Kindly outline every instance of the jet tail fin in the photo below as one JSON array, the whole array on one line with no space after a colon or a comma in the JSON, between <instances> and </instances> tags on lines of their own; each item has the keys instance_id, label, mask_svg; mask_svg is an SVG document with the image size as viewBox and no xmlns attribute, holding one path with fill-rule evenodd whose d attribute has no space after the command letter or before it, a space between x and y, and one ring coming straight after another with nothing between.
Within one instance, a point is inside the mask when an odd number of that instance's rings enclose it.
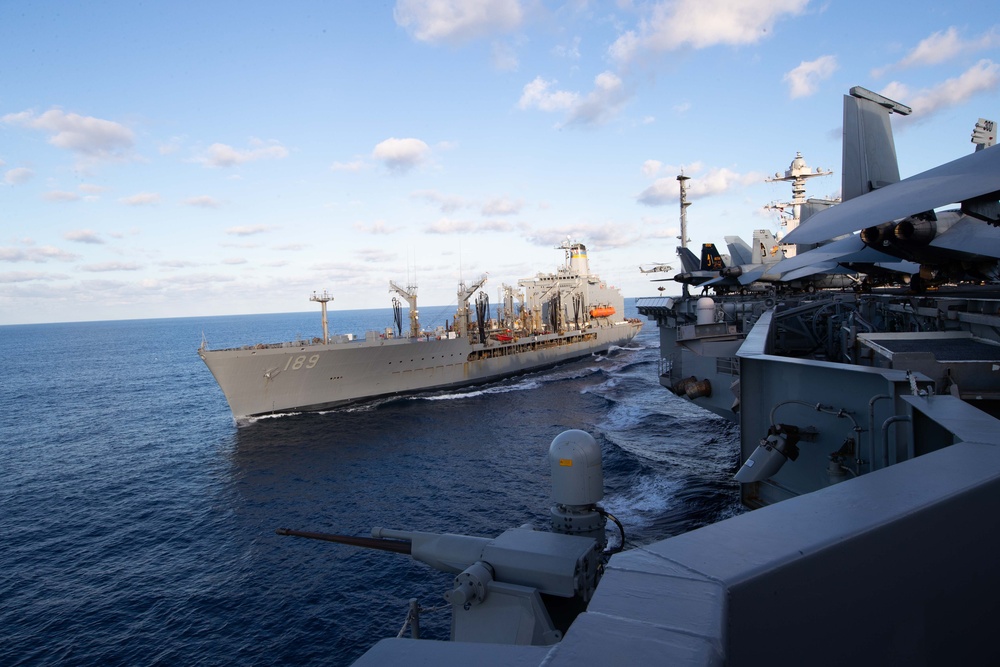
<instances>
[{"instance_id":1,"label":"jet tail fin","mask_svg":"<svg viewBox=\"0 0 1000 667\"><path fill-rule=\"evenodd\" d=\"M737 266L750 264L754 263L754 254L749 245L738 236L726 236L725 240L727 244L733 264Z\"/></svg>"},{"instance_id":2,"label":"jet tail fin","mask_svg":"<svg viewBox=\"0 0 1000 667\"><path fill-rule=\"evenodd\" d=\"M759 229L754 231L753 259L752 264L772 263L781 257L778 255L779 251L779 246L774 235L770 230L764 229Z\"/></svg>"},{"instance_id":3,"label":"jet tail fin","mask_svg":"<svg viewBox=\"0 0 1000 667\"><path fill-rule=\"evenodd\" d=\"M682 273L689 273L700 270L700 261L687 247L679 246L677 249L677 254L680 260L682 267Z\"/></svg>"},{"instance_id":4,"label":"jet tail fin","mask_svg":"<svg viewBox=\"0 0 1000 667\"><path fill-rule=\"evenodd\" d=\"M705 271L719 271L725 267L723 260L714 243L705 243L702 247L700 270Z\"/></svg>"},{"instance_id":5,"label":"jet tail fin","mask_svg":"<svg viewBox=\"0 0 1000 667\"><path fill-rule=\"evenodd\" d=\"M910 108L860 87L853 87L844 99L842 170L842 200L846 201L900 180L897 158L889 116L893 112L908 116Z\"/></svg>"}]
</instances>

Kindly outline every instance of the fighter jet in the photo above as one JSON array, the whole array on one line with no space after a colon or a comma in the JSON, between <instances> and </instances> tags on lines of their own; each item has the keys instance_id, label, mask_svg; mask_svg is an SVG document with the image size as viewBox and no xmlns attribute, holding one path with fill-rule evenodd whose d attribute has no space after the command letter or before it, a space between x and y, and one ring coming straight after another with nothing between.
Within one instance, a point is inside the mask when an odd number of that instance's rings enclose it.
<instances>
[{"instance_id":1,"label":"fighter jet","mask_svg":"<svg viewBox=\"0 0 1000 667\"><path fill-rule=\"evenodd\" d=\"M814 291L819 288L844 287L854 284L848 276L852 272L835 264L829 265L796 275L785 275L775 270L785 258L782 246L768 229L759 229L754 231L752 247L736 235L724 237L734 261L740 263L721 269L719 277L703 283L707 287L712 287L720 292L737 290L744 292L754 283L768 283L770 288Z\"/></svg>"},{"instance_id":2,"label":"fighter jet","mask_svg":"<svg viewBox=\"0 0 1000 667\"><path fill-rule=\"evenodd\" d=\"M995 143L995 123L980 118L973 133L976 152L900 181L889 115L894 113L908 114L910 108L856 86L844 99L843 192L844 202L818 213L783 239L790 243L821 243L830 239L840 239L787 260L774 268L784 276L833 262L839 265L912 271L911 287L919 289L926 285L967 280L992 282L1000 278L1000 229L1000 151L989 148ZM939 211L934 210L957 203L958 209Z\"/></svg>"},{"instance_id":3,"label":"fighter jet","mask_svg":"<svg viewBox=\"0 0 1000 667\"><path fill-rule=\"evenodd\" d=\"M678 247L677 252L682 264L682 272L675 275L672 279L686 286L692 285L698 286L719 276L720 271L725 269L727 263L725 258L718 252L714 243L704 243L702 247L701 257L700 261L687 247Z\"/></svg>"}]
</instances>

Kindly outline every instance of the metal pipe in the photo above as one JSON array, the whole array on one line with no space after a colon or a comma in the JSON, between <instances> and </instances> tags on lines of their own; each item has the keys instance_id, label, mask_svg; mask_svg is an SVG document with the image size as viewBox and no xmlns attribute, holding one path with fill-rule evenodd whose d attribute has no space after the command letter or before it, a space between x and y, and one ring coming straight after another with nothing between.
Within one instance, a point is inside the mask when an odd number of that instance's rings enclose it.
<instances>
[{"instance_id":1,"label":"metal pipe","mask_svg":"<svg viewBox=\"0 0 1000 667\"><path fill-rule=\"evenodd\" d=\"M411 598L409 602L409 619L411 630L411 637L414 639L420 639L420 629L419 606L416 598Z\"/></svg>"},{"instance_id":2,"label":"metal pipe","mask_svg":"<svg viewBox=\"0 0 1000 667\"><path fill-rule=\"evenodd\" d=\"M878 400L885 399L892 399L894 396L887 394L880 394L872 397L869 402L868 415L869 439L869 450L870 464L874 470L875 446L874 425L875 415L874 405Z\"/></svg>"},{"instance_id":3,"label":"metal pipe","mask_svg":"<svg viewBox=\"0 0 1000 667\"><path fill-rule=\"evenodd\" d=\"M770 425L777 426L774 416L778 408L786 405L793 404L802 405L823 413L832 415L841 418L845 418L851 421L853 425L853 430L858 434L861 430L856 421L849 412L842 408L838 409L818 403L814 404L803 400L791 399L776 404L771 410L769 416Z\"/></svg>"},{"instance_id":4,"label":"metal pipe","mask_svg":"<svg viewBox=\"0 0 1000 667\"><path fill-rule=\"evenodd\" d=\"M404 554L411 554L411 541L399 539L387 539L372 537L362 537L312 532L294 530L285 528L280 528L275 531L278 535L299 537L327 541L355 546Z\"/></svg>"},{"instance_id":5,"label":"metal pipe","mask_svg":"<svg viewBox=\"0 0 1000 667\"><path fill-rule=\"evenodd\" d=\"M882 429L882 442L883 466L888 467L889 438L888 437L889 428L895 423L900 422L907 422L912 423L912 417L905 415L894 415L883 422Z\"/></svg>"}]
</instances>

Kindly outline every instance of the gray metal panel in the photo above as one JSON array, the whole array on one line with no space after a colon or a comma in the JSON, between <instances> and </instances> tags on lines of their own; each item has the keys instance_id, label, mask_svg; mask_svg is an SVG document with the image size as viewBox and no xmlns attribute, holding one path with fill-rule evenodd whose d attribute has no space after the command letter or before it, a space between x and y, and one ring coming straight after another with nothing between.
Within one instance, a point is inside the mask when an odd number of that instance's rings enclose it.
<instances>
[{"instance_id":1,"label":"gray metal panel","mask_svg":"<svg viewBox=\"0 0 1000 667\"><path fill-rule=\"evenodd\" d=\"M903 396L902 399L916 410L925 415L951 433L957 441L972 442L994 440L997 436L997 421L990 415L957 398L950 396L932 396L928 397L912 396Z\"/></svg>"},{"instance_id":2,"label":"gray metal panel","mask_svg":"<svg viewBox=\"0 0 1000 667\"><path fill-rule=\"evenodd\" d=\"M962 443L889 468L645 547L674 569L683 565L727 588L725 659L727 665L794 664L985 664L994 658L993 628L996 617L996 596L1000 589L1000 572L989 555L1000 550L1000 532L968 529L968 521L995 506L1000 496L1000 449L993 445ZM838 629L844 629L843 642L836 638ZM594 602L599 603L603 591L600 587Z\"/></svg>"},{"instance_id":3,"label":"gray metal panel","mask_svg":"<svg viewBox=\"0 0 1000 667\"><path fill-rule=\"evenodd\" d=\"M636 305L638 309L661 308L668 309L673 307L674 303L674 298L670 297L644 297L636 299Z\"/></svg>"},{"instance_id":4,"label":"gray metal panel","mask_svg":"<svg viewBox=\"0 0 1000 667\"><path fill-rule=\"evenodd\" d=\"M356 667L385 667L389 665L406 665L410 667L435 667L447 665L474 665L478 667L534 667L540 665L550 651L549 647L504 645L492 644L487 647L477 643L447 642L394 638L381 640L352 664Z\"/></svg>"},{"instance_id":5,"label":"gray metal panel","mask_svg":"<svg viewBox=\"0 0 1000 667\"><path fill-rule=\"evenodd\" d=\"M556 645L544 663L544 667L563 667L660 666L680 667L687 666L710 667L725 665L725 657L715 641L658 625L656 617L641 621L588 612L579 616L562 642ZM669 596L673 592L666 588L657 591L660 595Z\"/></svg>"}]
</instances>

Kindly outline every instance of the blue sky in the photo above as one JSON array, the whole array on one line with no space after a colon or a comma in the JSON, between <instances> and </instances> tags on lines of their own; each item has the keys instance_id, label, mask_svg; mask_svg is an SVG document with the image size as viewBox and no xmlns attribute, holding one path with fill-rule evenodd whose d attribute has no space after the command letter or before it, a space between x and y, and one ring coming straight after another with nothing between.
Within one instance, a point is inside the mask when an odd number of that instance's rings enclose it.
<instances>
[{"instance_id":1,"label":"blue sky","mask_svg":"<svg viewBox=\"0 0 1000 667\"><path fill-rule=\"evenodd\" d=\"M658 262L676 263L678 209L676 176L682 167L690 180L689 236L696 245L779 225L763 205L790 197L788 185L764 182L801 152L811 166L835 171L808 184L811 197L839 194L842 95L858 84L914 107L913 116L893 120L903 177L972 152L971 131L979 116L1000 121L1000 22L993 2L871 2L860 15L856 3L803 0L546 1L522 0L424 0L266 3L244 2L1 3L0 18L0 324L304 311L311 291L329 289L336 309L389 307L388 281L417 284L422 307L454 304L457 283L489 272L488 292L562 263L562 252L553 248L568 236L588 244L592 268L630 297L654 295L659 284L637 269Z\"/></svg>"}]
</instances>

